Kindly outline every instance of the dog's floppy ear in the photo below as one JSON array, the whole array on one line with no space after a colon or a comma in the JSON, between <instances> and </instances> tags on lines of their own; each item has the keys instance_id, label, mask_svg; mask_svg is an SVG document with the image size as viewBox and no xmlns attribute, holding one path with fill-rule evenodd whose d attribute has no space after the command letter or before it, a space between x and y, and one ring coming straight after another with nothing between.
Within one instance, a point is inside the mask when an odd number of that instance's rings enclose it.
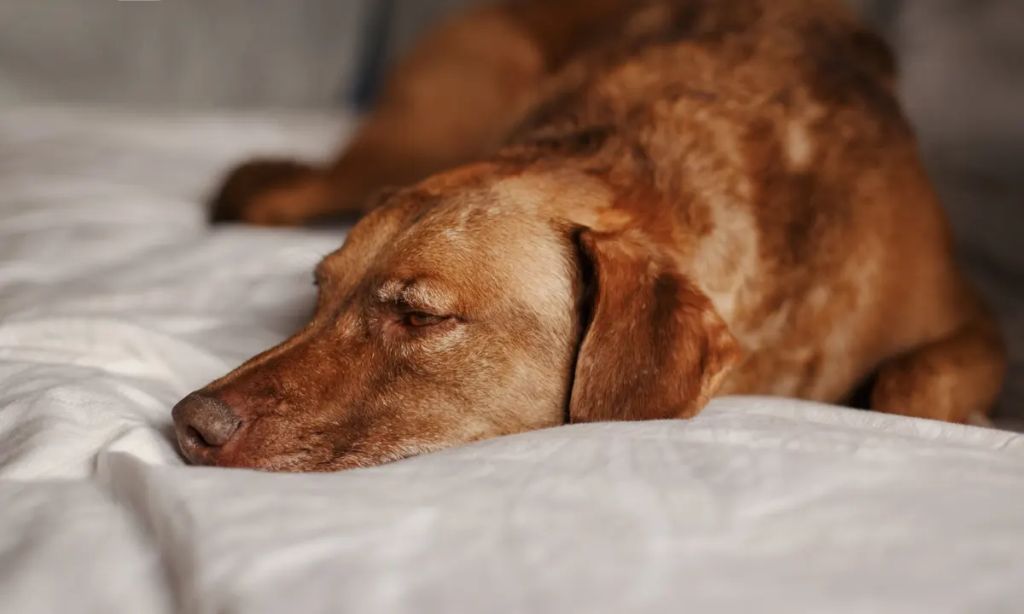
<instances>
[{"instance_id":1,"label":"dog's floppy ear","mask_svg":"<svg viewBox=\"0 0 1024 614\"><path fill-rule=\"evenodd\" d=\"M577 233L582 272L587 289L590 312L578 354L569 408L570 422L682 418L694 416L704 406L741 354L738 344L707 297L682 274L670 256L633 231L606 233L585 229Z\"/></svg>"}]
</instances>

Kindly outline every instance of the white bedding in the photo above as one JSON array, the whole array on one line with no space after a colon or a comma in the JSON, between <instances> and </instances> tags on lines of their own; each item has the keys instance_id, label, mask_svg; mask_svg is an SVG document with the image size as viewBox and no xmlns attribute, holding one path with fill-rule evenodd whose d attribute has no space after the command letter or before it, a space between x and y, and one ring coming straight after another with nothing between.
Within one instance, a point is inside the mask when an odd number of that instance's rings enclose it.
<instances>
[{"instance_id":1,"label":"white bedding","mask_svg":"<svg viewBox=\"0 0 1024 614\"><path fill-rule=\"evenodd\" d=\"M255 151L321 154L339 137L338 118L306 116L201 118L44 110L5 111L0 120L0 612L409 612L946 612L1018 612L1024 610L1024 438L1013 433L941 424L784 400L720 399L694 421L578 425L494 440L373 469L321 475L279 475L184 466L171 441L169 409L181 396L286 335L311 309L311 264L342 241L340 232L206 228L198 198L228 162Z\"/></svg>"}]
</instances>

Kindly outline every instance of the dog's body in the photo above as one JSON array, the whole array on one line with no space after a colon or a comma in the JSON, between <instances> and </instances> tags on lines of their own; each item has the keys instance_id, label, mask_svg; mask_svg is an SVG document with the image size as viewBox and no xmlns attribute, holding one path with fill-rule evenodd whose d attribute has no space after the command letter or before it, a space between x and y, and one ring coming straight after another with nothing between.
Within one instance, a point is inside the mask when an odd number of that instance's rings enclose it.
<instances>
[{"instance_id":1,"label":"dog's body","mask_svg":"<svg viewBox=\"0 0 1024 614\"><path fill-rule=\"evenodd\" d=\"M218 215L265 223L299 223L320 215L361 209L373 190L451 169L377 199L379 207L355 228L344 248L320 264L321 302L310 326L293 338L183 401L174 411L182 447L192 461L282 469L329 469L371 464L489 436L575 421L693 416L714 394L779 394L838 403L873 373L872 409L950 421L985 415L999 389L1005 364L998 331L953 262L950 235L893 92L894 68L885 46L833 0L562 0L522 0L469 14L443 27L400 67L378 107L345 155L325 170L284 163L256 163L238 169L217 197Z\"/></svg>"}]
</instances>

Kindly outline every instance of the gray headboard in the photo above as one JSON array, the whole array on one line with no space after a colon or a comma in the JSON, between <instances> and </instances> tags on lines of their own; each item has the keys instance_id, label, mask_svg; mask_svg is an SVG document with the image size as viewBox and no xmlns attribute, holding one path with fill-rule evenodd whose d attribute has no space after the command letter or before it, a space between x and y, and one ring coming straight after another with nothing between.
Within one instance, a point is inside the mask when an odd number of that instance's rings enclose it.
<instances>
[{"instance_id":1,"label":"gray headboard","mask_svg":"<svg viewBox=\"0 0 1024 614\"><path fill-rule=\"evenodd\" d=\"M479 0L295 0L264 2L248 0L158 0L152 1L0 0L0 105L22 102L54 101L174 107L320 107L368 100L385 67L429 25L443 14ZM873 18L889 24L897 15L899 0L849 0Z\"/></svg>"}]
</instances>

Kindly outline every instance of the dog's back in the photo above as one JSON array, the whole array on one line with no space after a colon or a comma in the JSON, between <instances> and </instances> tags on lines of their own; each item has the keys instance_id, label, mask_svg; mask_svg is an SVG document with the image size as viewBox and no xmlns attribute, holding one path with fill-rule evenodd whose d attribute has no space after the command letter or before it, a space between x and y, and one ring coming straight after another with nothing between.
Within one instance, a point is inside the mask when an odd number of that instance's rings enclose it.
<instances>
[{"instance_id":1,"label":"dog's back","mask_svg":"<svg viewBox=\"0 0 1024 614\"><path fill-rule=\"evenodd\" d=\"M544 94L498 155L503 158L576 160L578 168L606 179L620 197L616 207L641 220L647 232L677 247L685 268L712 300L749 355L725 384L726 391L782 394L836 401L882 359L954 327L964 312L944 221L917 157L913 137L893 91L895 67L885 43L864 28L841 3L824 0L740 0L725 2L657 0L644 3L605 2L601 5L610 19L579 39L572 52L557 46L550 58L561 65Z\"/></svg>"}]
</instances>

